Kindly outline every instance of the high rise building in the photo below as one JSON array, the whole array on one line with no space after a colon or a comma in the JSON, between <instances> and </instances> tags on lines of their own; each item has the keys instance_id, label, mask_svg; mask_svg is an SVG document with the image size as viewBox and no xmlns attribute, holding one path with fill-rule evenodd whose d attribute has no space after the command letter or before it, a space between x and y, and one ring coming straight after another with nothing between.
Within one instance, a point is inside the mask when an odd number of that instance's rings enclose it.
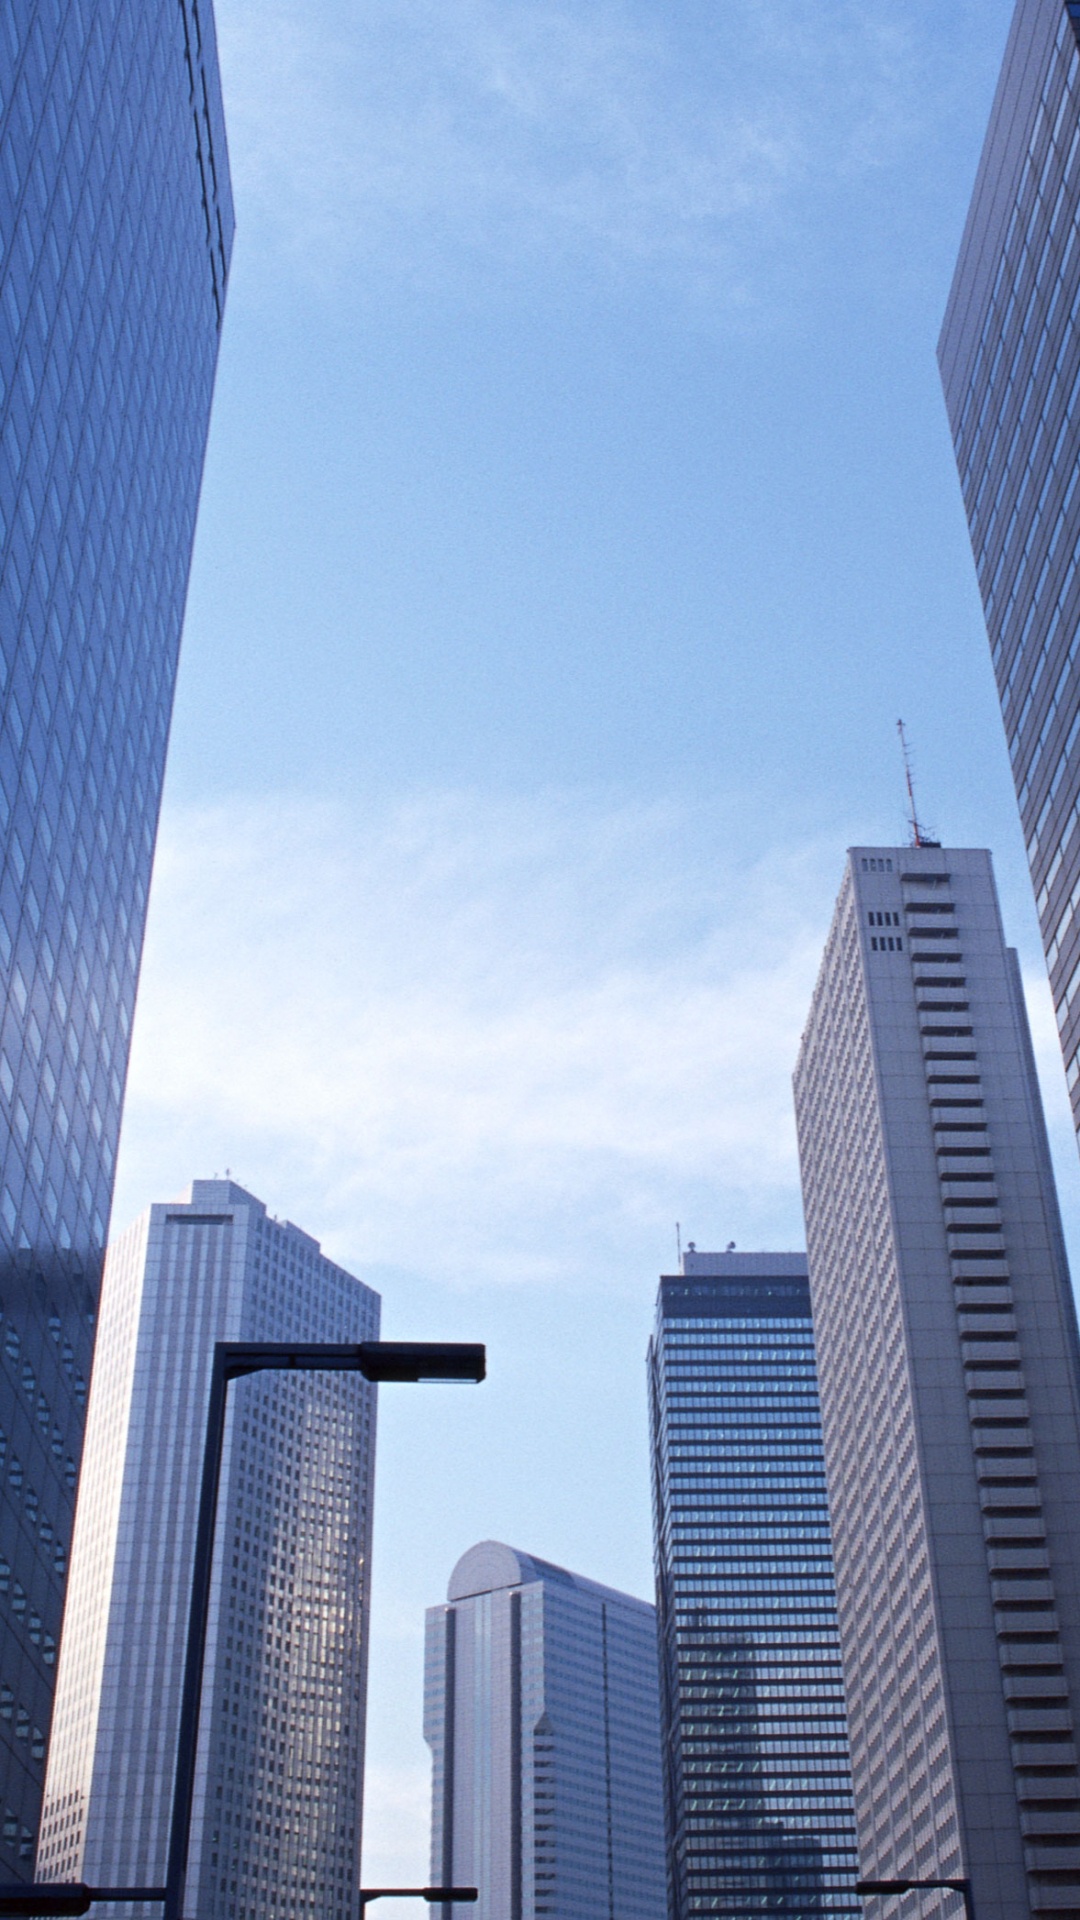
<instances>
[{"instance_id":1,"label":"high rise building","mask_svg":"<svg viewBox=\"0 0 1080 1920\"><path fill-rule=\"evenodd\" d=\"M650 1605L498 1543L486 1541L466 1552L451 1574L447 1603L427 1613L424 1732L433 1756L432 1880L436 1884L478 1886L478 1906L453 1906L449 1920L666 1920L655 1613Z\"/></svg>"},{"instance_id":2,"label":"high rise building","mask_svg":"<svg viewBox=\"0 0 1080 1920\"><path fill-rule=\"evenodd\" d=\"M0 979L0 1880L32 1872L97 1300L179 640L233 224L210 0L5 0L0 7Z\"/></svg>"},{"instance_id":3,"label":"high rise building","mask_svg":"<svg viewBox=\"0 0 1080 1920\"><path fill-rule=\"evenodd\" d=\"M1080 1784L1076 1740L1080 1685L1080 1346L1018 965L1004 941L989 854L923 847L851 850L803 1040L794 1082L861 1869L869 1878L969 1877L978 1916L1080 1915ZM921 1894L910 1913L950 1913L955 1896ZM897 1903L880 1902L870 1920L893 1920Z\"/></svg>"},{"instance_id":4,"label":"high rise building","mask_svg":"<svg viewBox=\"0 0 1080 1920\"><path fill-rule=\"evenodd\" d=\"M359 1341L378 1337L379 1296L325 1258L308 1234L268 1217L262 1203L230 1181L195 1181L184 1202L154 1206L108 1248L37 1865L39 1879L105 1885L163 1885L212 1350L216 1339ZM376 1391L356 1375L262 1373L230 1386L185 1911L207 1920L353 1920L358 1873L366 1682Z\"/></svg>"},{"instance_id":5,"label":"high rise building","mask_svg":"<svg viewBox=\"0 0 1080 1920\"><path fill-rule=\"evenodd\" d=\"M1080 1129L1080 470L1080 10L1072 0L1018 0L943 329L939 358L1076 1122Z\"/></svg>"},{"instance_id":6,"label":"high rise building","mask_svg":"<svg viewBox=\"0 0 1080 1920\"><path fill-rule=\"evenodd\" d=\"M684 1253L681 1274L662 1277L649 1359L664 1772L671 1920L713 1915L732 1920L862 1913L857 1895L854 1822L806 1256L799 1253L705 1253Z\"/></svg>"}]
</instances>

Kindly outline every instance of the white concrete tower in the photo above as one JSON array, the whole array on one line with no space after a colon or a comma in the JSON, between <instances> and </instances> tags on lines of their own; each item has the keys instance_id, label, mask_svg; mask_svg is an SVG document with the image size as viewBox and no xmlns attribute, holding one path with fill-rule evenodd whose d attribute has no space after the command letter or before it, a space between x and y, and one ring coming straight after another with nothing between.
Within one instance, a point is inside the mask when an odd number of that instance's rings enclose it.
<instances>
[{"instance_id":1,"label":"white concrete tower","mask_svg":"<svg viewBox=\"0 0 1080 1920\"><path fill-rule=\"evenodd\" d=\"M922 847L851 850L795 1074L796 1102L861 1867L867 1878L969 1876L978 1920L1024 1920L1035 1914L1080 1916L1080 1791L1075 1730L1080 1704L1080 1363L1075 1315L1016 955L1005 946L988 853ZM926 1893L871 1902L873 1920L955 1913L955 1895Z\"/></svg>"},{"instance_id":2,"label":"white concrete tower","mask_svg":"<svg viewBox=\"0 0 1080 1920\"><path fill-rule=\"evenodd\" d=\"M39 1879L118 1886L163 1884L212 1350L216 1339L359 1341L378 1337L379 1298L323 1256L317 1243L230 1181L195 1181L184 1202L152 1206L108 1251L80 1484L38 1859ZM234 1383L229 1393L186 1910L208 1920L352 1920L358 1881L376 1390L355 1375L267 1373Z\"/></svg>"},{"instance_id":3,"label":"white concrete tower","mask_svg":"<svg viewBox=\"0 0 1080 1920\"><path fill-rule=\"evenodd\" d=\"M496 1542L484 1542L464 1554L451 1575L447 1604L428 1610L424 1730L433 1755L432 1879L435 1884L477 1885L479 1905L452 1907L443 1920L666 1920L656 1618L653 1606Z\"/></svg>"}]
</instances>

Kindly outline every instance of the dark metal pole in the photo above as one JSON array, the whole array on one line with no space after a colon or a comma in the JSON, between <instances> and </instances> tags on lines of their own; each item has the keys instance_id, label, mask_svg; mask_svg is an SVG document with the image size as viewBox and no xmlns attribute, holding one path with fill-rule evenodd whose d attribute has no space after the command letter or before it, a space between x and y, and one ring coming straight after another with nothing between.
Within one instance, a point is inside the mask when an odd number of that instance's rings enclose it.
<instances>
[{"instance_id":1,"label":"dark metal pole","mask_svg":"<svg viewBox=\"0 0 1080 1920\"><path fill-rule=\"evenodd\" d=\"M164 1920L181 1920L193 1794L207 1622L211 1588L213 1548L224 1435L228 1371L225 1342L215 1344L211 1376L203 1470L195 1548L166 1877Z\"/></svg>"}]
</instances>

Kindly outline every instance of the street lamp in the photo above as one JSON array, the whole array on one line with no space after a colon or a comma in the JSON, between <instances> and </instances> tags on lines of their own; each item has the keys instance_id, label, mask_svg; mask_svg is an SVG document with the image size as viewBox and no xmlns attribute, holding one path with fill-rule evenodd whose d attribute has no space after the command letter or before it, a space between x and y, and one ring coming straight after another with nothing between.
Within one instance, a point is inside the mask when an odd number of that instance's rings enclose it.
<instances>
[{"instance_id":1,"label":"street lamp","mask_svg":"<svg viewBox=\"0 0 1080 1920\"><path fill-rule=\"evenodd\" d=\"M975 1911L970 1879L957 1877L917 1879L903 1878L884 1880L865 1880L857 1882L855 1890L859 1895L900 1895L915 1890L946 1890L958 1893L964 1898L965 1920L975 1920Z\"/></svg>"},{"instance_id":2,"label":"street lamp","mask_svg":"<svg viewBox=\"0 0 1080 1920\"><path fill-rule=\"evenodd\" d=\"M188 1857L215 1529L229 1381L263 1371L327 1371L355 1373L372 1382L484 1381L487 1355L483 1344L364 1342L358 1344L218 1342L215 1346L211 1375L203 1472L197 1528L166 1879L164 1920L181 1920Z\"/></svg>"},{"instance_id":3,"label":"street lamp","mask_svg":"<svg viewBox=\"0 0 1080 1920\"><path fill-rule=\"evenodd\" d=\"M216 1342L213 1357L185 1660L169 1848L165 1887L92 1888L82 1884L51 1883L0 1885L0 1916L81 1916L99 1901L164 1902L164 1920L180 1920L188 1855L217 1508L229 1381L263 1371L326 1371L356 1373L371 1382L482 1382L486 1374L486 1351L483 1344L386 1342L370 1341L357 1344ZM385 1897L418 1897L431 1902L476 1902L476 1888L384 1889L358 1890L362 1910L370 1900Z\"/></svg>"}]
</instances>

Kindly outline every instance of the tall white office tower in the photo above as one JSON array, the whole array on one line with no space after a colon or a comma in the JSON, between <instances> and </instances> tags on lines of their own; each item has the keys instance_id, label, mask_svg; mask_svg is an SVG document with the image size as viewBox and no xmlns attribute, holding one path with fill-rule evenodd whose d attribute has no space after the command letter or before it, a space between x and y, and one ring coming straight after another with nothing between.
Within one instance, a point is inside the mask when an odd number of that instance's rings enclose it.
<instances>
[{"instance_id":1,"label":"tall white office tower","mask_svg":"<svg viewBox=\"0 0 1080 1920\"><path fill-rule=\"evenodd\" d=\"M163 1884L212 1350L217 1339L358 1341L378 1337L379 1296L321 1255L318 1243L230 1181L195 1181L184 1202L152 1206L108 1251L77 1509L37 1870L39 1879L111 1886ZM185 1912L214 1920L353 1920L358 1880L376 1391L355 1375L265 1373L232 1384L229 1393Z\"/></svg>"},{"instance_id":2,"label":"tall white office tower","mask_svg":"<svg viewBox=\"0 0 1080 1920\"><path fill-rule=\"evenodd\" d=\"M433 1754L432 1881L479 1888L479 1905L443 1908L447 1920L666 1920L656 1618L653 1606L498 1543L484 1541L462 1556L450 1579L447 1604L427 1611L424 1732Z\"/></svg>"},{"instance_id":3,"label":"tall white office tower","mask_svg":"<svg viewBox=\"0 0 1080 1920\"><path fill-rule=\"evenodd\" d=\"M969 1878L977 1920L1025 1920L1031 1915L1080 1916L1080 1784L1075 1733L1080 1703L1080 1349L1017 958L1005 945L988 853L923 847L851 850L796 1070L796 1102L860 1859L866 1878ZM955 1914L955 1895L920 1893L904 1902L908 1915ZM867 1909L874 1920L896 1920L897 1900L881 1895Z\"/></svg>"}]
</instances>

